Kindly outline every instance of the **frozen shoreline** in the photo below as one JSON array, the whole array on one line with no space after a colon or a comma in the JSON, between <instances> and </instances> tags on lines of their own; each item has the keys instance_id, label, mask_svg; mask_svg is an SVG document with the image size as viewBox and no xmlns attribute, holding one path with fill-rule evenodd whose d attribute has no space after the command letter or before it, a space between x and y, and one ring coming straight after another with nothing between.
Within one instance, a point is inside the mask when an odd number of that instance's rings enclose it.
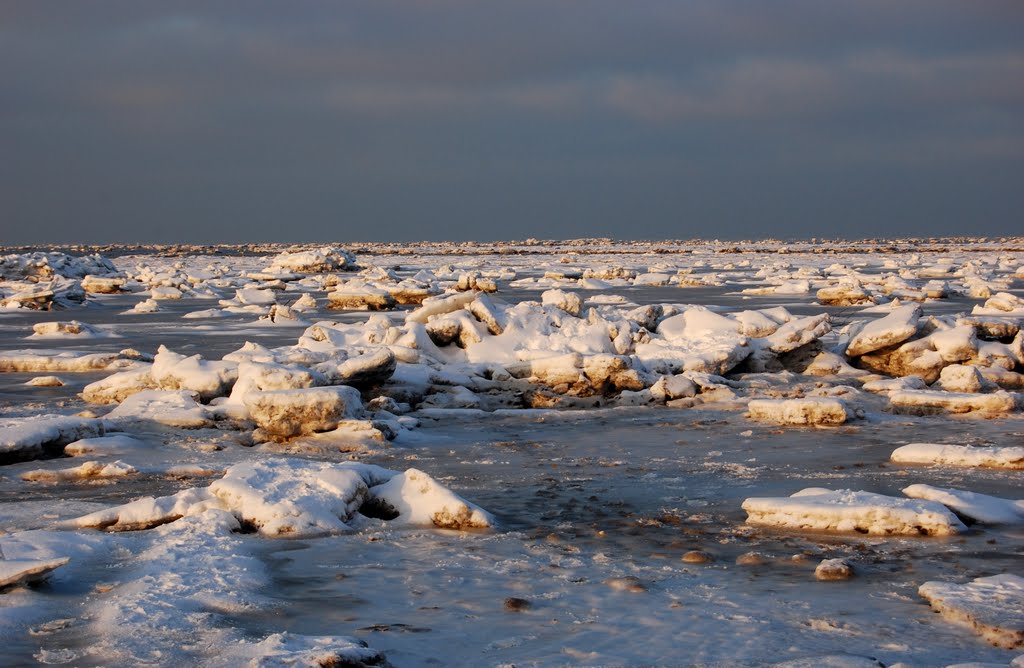
<instances>
[{"instance_id":1,"label":"frozen shoreline","mask_svg":"<svg viewBox=\"0 0 1024 668\"><path fill-rule=\"evenodd\" d=\"M0 310L0 359L17 360L0 379L0 442L16 443L12 425L37 425L39 415L88 412L83 433L37 437L37 447L51 453L80 437L117 436L82 449L81 457L8 463L0 473L0 505L6 518L0 542L7 559L72 556L44 584L0 593L0 626L14 635L9 657L97 665L142 657L140 639L107 633L92 621L164 602L180 614L132 620L167 648L156 664L211 662L229 646L246 658L272 648L258 641L285 630L272 651L314 652L360 638L394 665L759 665L844 653L921 666L983 660L1007 666L1016 655L937 617L915 591L928 580L953 583L1018 570L1024 538L1019 524L971 525L961 537L883 537L759 528L746 524L741 504L751 497L786 497L806 487L863 490L896 498L910 484L950 487L1012 500L1020 497L1020 470L955 466L945 458L932 465L889 461L894 449L906 444L1014 446L1024 437L1015 342L1020 337L1024 250L979 250L953 244L923 257L908 252L835 258L771 244L723 253L695 248L676 256L624 246L611 269L570 243L550 255L464 252L438 260L380 246L394 255L299 254L282 259L147 255L115 258L116 269L129 268L120 293L92 293L70 311ZM61 522L143 497L208 486L234 464L285 461L361 462L421 471L496 517L497 527L484 532L395 527L373 517L327 537L275 541L235 531L201 507L163 528L139 532L53 531ZM448 292L423 306L397 304L383 314L326 310L334 282L370 284L395 299ZM248 575L231 566L241 604L211 580L210 595L175 581L192 564L210 576L219 569L213 550L225 550L254 567ZM292 427L281 430L281 400L352 383L338 412L318 398L312 435L313 403L294 403ZM136 375L115 387L118 409L83 403L78 393L114 371ZM85 328L32 342L32 325L59 320L97 325L121 338L80 338ZM877 305L816 305L817 290L849 284L852 276ZM855 577L845 582L816 582L814 566L831 557L853 562ZM180 299L157 298L155 312L124 314L158 286L174 288ZM77 363L71 351L108 354L109 369ZM26 386L45 369L64 385ZM710 554L707 565L682 561L690 550ZM182 319L212 306L225 317ZM814 351L798 373L795 351ZM113 567L111 580L92 573Z\"/></svg>"}]
</instances>

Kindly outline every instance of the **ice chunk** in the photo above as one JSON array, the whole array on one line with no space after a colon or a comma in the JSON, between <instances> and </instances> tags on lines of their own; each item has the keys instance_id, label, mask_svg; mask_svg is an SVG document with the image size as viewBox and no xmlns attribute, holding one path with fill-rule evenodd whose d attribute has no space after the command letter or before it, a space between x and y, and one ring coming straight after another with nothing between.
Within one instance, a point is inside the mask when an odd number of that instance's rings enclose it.
<instances>
[{"instance_id":1,"label":"ice chunk","mask_svg":"<svg viewBox=\"0 0 1024 668\"><path fill-rule=\"evenodd\" d=\"M739 334L741 327L739 322L726 316L718 314L705 308L689 308L682 313L668 318L660 322L656 332L671 341L690 338L709 338L728 337Z\"/></svg>"},{"instance_id":2,"label":"ice chunk","mask_svg":"<svg viewBox=\"0 0 1024 668\"><path fill-rule=\"evenodd\" d=\"M65 385L65 382L60 378L56 376L38 376L31 379L24 384L28 386L39 387L60 387Z\"/></svg>"},{"instance_id":3,"label":"ice chunk","mask_svg":"<svg viewBox=\"0 0 1024 668\"><path fill-rule=\"evenodd\" d=\"M955 515L939 503L894 497L862 491L840 490L835 491L811 487L788 497L747 498L741 507L748 513L747 522L751 524L817 531L854 531L875 535L928 535L939 536L959 533L967 529Z\"/></svg>"},{"instance_id":4,"label":"ice chunk","mask_svg":"<svg viewBox=\"0 0 1024 668\"><path fill-rule=\"evenodd\" d=\"M393 375L397 367L397 357L389 348L382 346L376 350L365 354L352 357L329 369L326 365L321 365L316 368L323 373L331 384L341 384L364 388L382 384Z\"/></svg>"},{"instance_id":5,"label":"ice chunk","mask_svg":"<svg viewBox=\"0 0 1024 668\"><path fill-rule=\"evenodd\" d=\"M652 337L649 342L637 342L636 355L647 367L660 373L675 373L681 370L722 374L727 372L752 354L754 349L749 345L749 338L739 333L742 327L740 322L701 307L695 307L664 319L657 326L656 337Z\"/></svg>"},{"instance_id":6,"label":"ice chunk","mask_svg":"<svg viewBox=\"0 0 1024 668\"><path fill-rule=\"evenodd\" d=\"M940 391L908 390L890 392L890 402L900 412L921 415L943 412L960 413L977 412L983 414L1002 414L1018 410L1015 396L1003 390L989 394L959 393Z\"/></svg>"},{"instance_id":7,"label":"ice chunk","mask_svg":"<svg viewBox=\"0 0 1024 668\"><path fill-rule=\"evenodd\" d=\"M203 402L227 394L238 377L237 364L233 362L215 361L204 360L199 354L187 357L173 352L161 345L150 369L153 380L159 388L166 390L192 390L198 393Z\"/></svg>"},{"instance_id":8,"label":"ice chunk","mask_svg":"<svg viewBox=\"0 0 1024 668\"><path fill-rule=\"evenodd\" d=\"M172 427L187 428L199 428L213 426L213 422L206 407L198 403L198 393L187 390L173 391L145 390L131 395L106 416L111 421L150 421Z\"/></svg>"},{"instance_id":9,"label":"ice chunk","mask_svg":"<svg viewBox=\"0 0 1024 668\"><path fill-rule=\"evenodd\" d=\"M110 463L104 463L97 461L88 461L76 467L53 470L41 469L24 472L19 476L24 480L38 482L61 482L85 480L92 480L122 477L137 473L135 468L121 461L117 461Z\"/></svg>"},{"instance_id":10,"label":"ice chunk","mask_svg":"<svg viewBox=\"0 0 1024 668\"><path fill-rule=\"evenodd\" d=\"M198 489L194 488L181 491L173 495L162 497L144 497L123 505L97 511L66 522L68 526L78 528L95 528L125 531L146 529L172 522L189 515L200 515L209 509L223 510L223 504L205 488Z\"/></svg>"},{"instance_id":11,"label":"ice chunk","mask_svg":"<svg viewBox=\"0 0 1024 668\"><path fill-rule=\"evenodd\" d=\"M302 312L317 310L317 301L310 293L303 293L297 300L290 305L291 311Z\"/></svg>"},{"instance_id":12,"label":"ice chunk","mask_svg":"<svg viewBox=\"0 0 1024 668\"><path fill-rule=\"evenodd\" d=\"M0 588L31 582L42 578L52 571L68 563L70 558L61 558L57 559L37 560L22 559L0 560Z\"/></svg>"},{"instance_id":13,"label":"ice chunk","mask_svg":"<svg viewBox=\"0 0 1024 668\"><path fill-rule=\"evenodd\" d=\"M880 393L889 393L894 391L907 390L927 390L928 386L921 377L912 375L896 378L888 378L876 380L871 380L861 385L864 391Z\"/></svg>"},{"instance_id":14,"label":"ice chunk","mask_svg":"<svg viewBox=\"0 0 1024 668\"><path fill-rule=\"evenodd\" d=\"M772 664L767 668L884 668L884 664L873 658L843 654L816 656L797 659Z\"/></svg>"},{"instance_id":15,"label":"ice chunk","mask_svg":"<svg viewBox=\"0 0 1024 668\"><path fill-rule=\"evenodd\" d=\"M240 362L238 366L238 378L232 389L229 399L232 403L243 403L246 396L253 392L307 388L316 385L325 384L325 379L319 374L306 369L288 365L266 362Z\"/></svg>"},{"instance_id":16,"label":"ice chunk","mask_svg":"<svg viewBox=\"0 0 1024 668\"><path fill-rule=\"evenodd\" d=\"M993 576L978 578L966 584L958 584L933 581L927 582L918 589L918 593L930 603L931 607L948 620L972 628L989 642L1001 648L1014 649L1024 646L1024 578L1011 574L1002 574Z\"/></svg>"},{"instance_id":17,"label":"ice chunk","mask_svg":"<svg viewBox=\"0 0 1024 668\"><path fill-rule=\"evenodd\" d=\"M150 389L156 389L157 385L152 377L150 365L146 364L143 368L115 373L101 380L88 384L83 388L82 397L86 402L94 404L102 404L119 403L133 394Z\"/></svg>"},{"instance_id":18,"label":"ice chunk","mask_svg":"<svg viewBox=\"0 0 1024 668\"><path fill-rule=\"evenodd\" d=\"M362 410L361 397L356 389L346 386L315 388L251 392L244 395L243 401L253 420L269 437L285 439L295 436L331 430L337 427L342 419L358 417Z\"/></svg>"},{"instance_id":19,"label":"ice chunk","mask_svg":"<svg viewBox=\"0 0 1024 668\"><path fill-rule=\"evenodd\" d=\"M368 485L358 467L353 465L341 466L309 462L267 462L243 462L229 468L222 479L214 482L209 488L210 494L218 499L243 522L253 527L265 536L309 536L334 533L348 529L346 523L365 501L368 493Z\"/></svg>"},{"instance_id":20,"label":"ice chunk","mask_svg":"<svg viewBox=\"0 0 1024 668\"><path fill-rule=\"evenodd\" d=\"M294 252L284 252L274 257L265 270L267 274L298 273L325 273L337 271L350 271L357 268L355 256L350 252L334 246L326 246L316 249Z\"/></svg>"},{"instance_id":21,"label":"ice chunk","mask_svg":"<svg viewBox=\"0 0 1024 668\"><path fill-rule=\"evenodd\" d=\"M932 389L963 393L978 393L995 391L999 389L996 384L984 378L978 367L954 364L941 369L939 381L932 385Z\"/></svg>"},{"instance_id":22,"label":"ice chunk","mask_svg":"<svg viewBox=\"0 0 1024 668\"><path fill-rule=\"evenodd\" d=\"M64 454L74 457L86 455L107 455L131 453L148 446L145 442L123 434L114 434L109 436L81 439L68 444L64 449Z\"/></svg>"},{"instance_id":23,"label":"ice chunk","mask_svg":"<svg viewBox=\"0 0 1024 668\"><path fill-rule=\"evenodd\" d=\"M329 302L328 307L332 309L347 310L365 310L376 311L393 309L397 307L397 302L388 291L368 285L347 285L338 288L327 295Z\"/></svg>"},{"instance_id":24,"label":"ice chunk","mask_svg":"<svg viewBox=\"0 0 1024 668\"><path fill-rule=\"evenodd\" d=\"M490 334L494 335L498 335L502 334L507 324L507 320L504 312L500 309L488 298L486 294L479 294L474 301L469 304L469 310L478 320L486 326Z\"/></svg>"},{"instance_id":25,"label":"ice chunk","mask_svg":"<svg viewBox=\"0 0 1024 668\"><path fill-rule=\"evenodd\" d=\"M896 449L891 455L892 461L901 463L950 465L954 466L1006 468L1011 469L1024 469L1024 447L1018 446L1001 447L987 446L968 446L927 443L912 443Z\"/></svg>"},{"instance_id":26,"label":"ice chunk","mask_svg":"<svg viewBox=\"0 0 1024 668\"><path fill-rule=\"evenodd\" d=\"M776 331L765 338L766 347L772 352L777 354L788 352L817 340L831 331L830 318L829 314L822 314L792 320L779 327Z\"/></svg>"},{"instance_id":27,"label":"ice chunk","mask_svg":"<svg viewBox=\"0 0 1024 668\"><path fill-rule=\"evenodd\" d=\"M108 258L98 253L79 257L57 252L34 252L23 254L12 254L0 257L0 279L6 280L27 278L32 279L44 279L56 276L71 278L82 278L88 275L101 276L118 275L116 268Z\"/></svg>"},{"instance_id":28,"label":"ice chunk","mask_svg":"<svg viewBox=\"0 0 1024 668\"><path fill-rule=\"evenodd\" d=\"M986 524L1015 524L1024 523L1024 500L1010 500L969 491L935 487L924 484L914 484L903 489L903 493L912 498L924 499L941 503L961 516Z\"/></svg>"},{"instance_id":29,"label":"ice chunk","mask_svg":"<svg viewBox=\"0 0 1024 668\"><path fill-rule=\"evenodd\" d=\"M406 316L406 322L412 322L424 324L433 316L449 313L459 310L470 304L478 297L478 293L470 291L452 294L435 296L424 300L421 306Z\"/></svg>"},{"instance_id":30,"label":"ice chunk","mask_svg":"<svg viewBox=\"0 0 1024 668\"><path fill-rule=\"evenodd\" d=\"M287 306L282 304L273 304L266 314L259 316L258 324L266 324L288 326L307 326L309 323L301 318Z\"/></svg>"},{"instance_id":31,"label":"ice chunk","mask_svg":"<svg viewBox=\"0 0 1024 668\"><path fill-rule=\"evenodd\" d=\"M855 357L900 343L908 339L916 333L918 320L921 314L921 307L917 304L901 305L884 317L866 324L849 342L846 352L848 356Z\"/></svg>"},{"instance_id":32,"label":"ice chunk","mask_svg":"<svg viewBox=\"0 0 1024 668\"><path fill-rule=\"evenodd\" d=\"M64 338L85 339L106 338L114 335L110 331L76 320L64 321L41 322L33 325L33 334L28 338L39 339L57 339Z\"/></svg>"},{"instance_id":33,"label":"ice chunk","mask_svg":"<svg viewBox=\"0 0 1024 668\"><path fill-rule=\"evenodd\" d=\"M180 300L184 295L182 291L176 287L170 286L155 286L150 289L150 298L154 300Z\"/></svg>"},{"instance_id":34,"label":"ice chunk","mask_svg":"<svg viewBox=\"0 0 1024 668\"><path fill-rule=\"evenodd\" d=\"M398 523L408 525L434 525L445 528L487 527L493 525L493 520L487 512L459 497L424 473L411 468L403 474L376 466L351 462L338 464L292 459L276 459L236 464L229 468L221 479L206 488L187 489L170 496L157 498L147 497L119 506L95 512L70 521L69 526L133 530L150 528L186 517L196 517L211 510L231 513L242 525L270 537L307 537L349 530L347 522L372 499L365 509L377 516L399 517Z\"/></svg>"},{"instance_id":35,"label":"ice chunk","mask_svg":"<svg viewBox=\"0 0 1024 668\"><path fill-rule=\"evenodd\" d=\"M859 285L845 284L820 288L815 295L819 303L830 306L849 306L871 304L875 304L876 300Z\"/></svg>"},{"instance_id":36,"label":"ice chunk","mask_svg":"<svg viewBox=\"0 0 1024 668\"><path fill-rule=\"evenodd\" d=\"M94 294L112 294L121 292L127 283L127 279L123 277L104 277L92 275L87 275L82 278L80 283L82 287L87 293Z\"/></svg>"},{"instance_id":37,"label":"ice chunk","mask_svg":"<svg viewBox=\"0 0 1024 668\"><path fill-rule=\"evenodd\" d=\"M130 368L136 366L138 357L131 354L132 351L122 351L118 353L90 353L74 351L55 351L33 350L31 351L5 351L0 354L0 372L26 372L30 373L47 372L83 372L119 368Z\"/></svg>"},{"instance_id":38,"label":"ice chunk","mask_svg":"<svg viewBox=\"0 0 1024 668\"><path fill-rule=\"evenodd\" d=\"M67 444L82 438L101 436L107 431L108 424L102 420L87 418L56 416L45 416L5 421L0 428L0 462L7 460L29 459L43 455L49 452L59 453Z\"/></svg>"},{"instance_id":39,"label":"ice chunk","mask_svg":"<svg viewBox=\"0 0 1024 668\"><path fill-rule=\"evenodd\" d=\"M839 399L822 397L810 397L784 400L761 399L749 401L748 412L752 419L782 424L803 425L839 425L845 423L850 416L850 412L845 403Z\"/></svg>"},{"instance_id":40,"label":"ice chunk","mask_svg":"<svg viewBox=\"0 0 1024 668\"><path fill-rule=\"evenodd\" d=\"M243 288L237 290L234 300L237 304L246 305L270 306L277 303L276 290L255 288ZM232 305L222 301L220 305Z\"/></svg>"},{"instance_id":41,"label":"ice chunk","mask_svg":"<svg viewBox=\"0 0 1024 668\"><path fill-rule=\"evenodd\" d=\"M391 509L397 516L394 522L411 525L434 525L442 528L459 529L491 527L494 523L493 517L483 509L463 499L438 483L427 474L416 469L408 469L405 473L395 476L385 483L369 490L375 502Z\"/></svg>"},{"instance_id":42,"label":"ice chunk","mask_svg":"<svg viewBox=\"0 0 1024 668\"><path fill-rule=\"evenodd\" d=\"M1019 312L1024 313L1024 299L1007 292L1001 292L994 295L987 300L984 305L984 309L990 312Z\"/></svg>"},{"instance_id":43,"label":"ice chunk","mask_svg":"<svg viewBox=\"0 0 1024 668\"><path fill-rule=\"evenodd\" d=\"M206 663L211 668L233 668L244 665L253 668L331 667L360 668L386 668L390 665L382 653L368 647L366 643L358 639L338 636L304 636L285 632L271 635L259 642L240 642L224 648L220 655Z\"/></svg>"},{"instance_id":44,"label":"ice chunk","mask_svg":"<svg viewBox=\"0 0 1024 668\"><path fill-rule=\"evenodd\" d=\"M572 316L579 316L582 308L582 299L575 293L569 292L557 289L551 289L541 294L542 304L557 307Z\"/></svg>"}]
</instances>

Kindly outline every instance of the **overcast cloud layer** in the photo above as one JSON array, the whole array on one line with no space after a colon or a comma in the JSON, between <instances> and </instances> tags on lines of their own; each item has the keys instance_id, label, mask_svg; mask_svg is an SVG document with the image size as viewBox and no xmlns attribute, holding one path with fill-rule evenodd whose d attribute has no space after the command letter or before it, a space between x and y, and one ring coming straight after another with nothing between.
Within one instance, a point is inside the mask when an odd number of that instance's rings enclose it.
<instances>
[{"instance_id":1,"label":"overcast cloud layer","mask_svg":"<svg viewBox=\"0 0 1024 668\"><path fill-rule=\"evenodd\" d=\"M557 238L600 236L631 238L867 237L953 234L1024 235L1024 4L1018 0L803 2L458 1L272 2L103 2L14 0L0 3L0 244L43 242L211 242Z\"/></svg>"}]
</instances>

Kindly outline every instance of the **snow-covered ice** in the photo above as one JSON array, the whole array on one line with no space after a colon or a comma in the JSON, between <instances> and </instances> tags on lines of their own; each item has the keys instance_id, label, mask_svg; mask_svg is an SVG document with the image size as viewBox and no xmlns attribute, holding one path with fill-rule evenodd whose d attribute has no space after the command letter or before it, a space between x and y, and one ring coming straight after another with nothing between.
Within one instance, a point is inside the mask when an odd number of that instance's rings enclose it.
<instances>
[{"instance_id":1,"label":"snow-covered ice","mask_svg":"<svg viewBox=\"0 0 1024 668\"><path fill-rule=\"evenodd\" d=\"M846 422L851 413L842 400L821 397L780 400L759 399L751 401L747 406L751 419L783 424L804 425L840 425Z\"/></svg>"},{"instance_id":2,"label":"snow-covered ice","mask_svg":"<svg viewBox=\"0 0 1024 668\"><path fill-rule=\"evenodd\" d=\"M931 581L923 584L918 591L936 611L949 621L967 626L996 646L1011 649L1024 647L1024 578L1014 574L1001 574L976 579L964 584Z\"/></svg>"},{"instance_id":3,"label":"snow-covered ice","mask_svg":"<svg viewBox=\"0 0 1024 668\"><path fill-rule=\"evenodd\" d=\"M124 505L95 512L72 520L70 526L134 530L162 525L186 517L199 517L211 509L230 513L243 525L270 537L307 537L347 531L365 503L370 502L373 517L383 514L403 525L449 528L485 528L493 525L494 519L489 513L461 498L421 471L411 469L401 473L372 465L347 462L335 465L298 460L277 460L236 464L207 488L187 489L167 497L137 499Z\"/></svg>"},{"instance_id":4,"label":"snow-covered ice","mask_svg":"<svg viewBox=\"0 0 1024 668\"><path fill-rule=\"evenodd\" d=\"M927 464L970 467L987 467L1013 469L1024 469L1024 446L972 446L932 443L912 443L900 447L892 452L891 458L893 462L916 464Z\"/></svg>"},{"instance_id":5,"label":"snow-covered ice","mask_svg":"<svg viewBox=\"0 0 1024 668\"><path fill-rule=\"evenodd\" d=\"M958 516L986 524L1024 524L1024 500L1005 499L970 491L936 487L924 484L915 484L903 489L903 493L909 497L939 502L954 511Z\"/></svg>"},{"instance_id":6,"label":"snow-covered ice","mask_svg":"<svg viewBox=\"0 0 1024 668\"><path fill-rule=\"evenodd\" d=\"M1020 569L1019 479L1024 381L1024 312L1021 308L1024 245L1015 239L830 242L622 242L590 240L455 244L265 245L110 249L111 257L19 252L0 261L0 556L0 565L62 563L37 581L3 588L0 620L10 661L102 665L551 665L665 665L673 657L708 666L1008 665L1017 656L942 621L914 594L923 581L954 583ZM1006 581L988 589L990 611L969 613L1002 633L1009 627L991 592L1012 599Z\"/></svg>"},{"instance_id":7,"label":"snow-covered ice","mask_svg":"<svg viewBox=\"0 0 1024 668\"><path fill-rule=\"evenodd\" d=\"M939 503L900 498L862 491L832 490L821 488L806 488L789 497L749 498L743 502L743 508L748 514L747 523L756 525L813 531L859 532L874 535L918 535L943 536L962 532L967 529L959 519Z\"/></svg>"}]
</instances>

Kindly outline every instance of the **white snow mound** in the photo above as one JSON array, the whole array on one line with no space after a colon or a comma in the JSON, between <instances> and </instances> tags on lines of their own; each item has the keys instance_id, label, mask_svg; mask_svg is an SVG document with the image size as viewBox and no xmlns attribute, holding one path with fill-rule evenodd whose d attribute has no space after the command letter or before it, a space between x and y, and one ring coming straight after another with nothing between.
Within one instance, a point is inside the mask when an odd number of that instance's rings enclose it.
<instances>
[{"instance_id":1,"label":"white snow mound","mask_svg":"<svg viewBox=\"0 0 1024 668\"><path fill-rule=\"evenodd\" d=\"M385 503L399 513L397 520L400 524L434 526L454 529L491 527L494 523L493 517L481 508L464 500L440 484L429 475L416 469L409 469L404 473L394 476L387 482L370 490L374 499Z\"/></svg>"}]
</instances>

